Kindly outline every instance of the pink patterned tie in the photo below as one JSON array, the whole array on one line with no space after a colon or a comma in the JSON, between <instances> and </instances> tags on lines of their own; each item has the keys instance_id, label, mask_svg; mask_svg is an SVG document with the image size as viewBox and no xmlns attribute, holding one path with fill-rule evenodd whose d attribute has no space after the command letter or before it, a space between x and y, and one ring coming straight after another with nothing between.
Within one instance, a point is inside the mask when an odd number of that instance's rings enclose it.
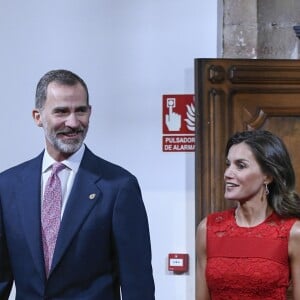
<instances>
[{"instance_id":1,"label":"pink patterned tie","mask_svg":"<svg viewBox=\"0 0 300 300\"><path fill-rule=\"evenodd\" d=\"M62 192L61 183L58 174L65 166L64 164L60 163L55 163L52 167L52 172L46 184L44 193L44 197L42 205L41 219L42 229L42 237L44 254L45 266L47 277L49 273L52 261L54 251L59 228L61 219L61 214Z\"/></svg>"}]
</instances>

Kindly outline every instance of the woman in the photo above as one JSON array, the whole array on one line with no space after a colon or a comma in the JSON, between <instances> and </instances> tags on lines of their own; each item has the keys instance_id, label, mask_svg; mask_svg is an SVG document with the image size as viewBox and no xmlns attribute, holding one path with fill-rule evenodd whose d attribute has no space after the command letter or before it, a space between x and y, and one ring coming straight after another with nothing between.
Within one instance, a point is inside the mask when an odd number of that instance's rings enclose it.
<instances>
[{"instance_id":1,"label":"woman","mask_svg":"<svg viewBox=\"0 0 300 300\"><path fill-rule=\"evenodd\" d=\"M295 182L295 174L286 147L278 137L267 131L245 131L234 135L229 140L226 147L226 169L224 174L225 186L225 199L237 202L236 207L225 211L211 214L201 221L197 230L197 300L235 300L285 300L287 289L292 282L293 299L300 300L300 220L300 198L294 190Z\"/></svg>"}]
</instances>

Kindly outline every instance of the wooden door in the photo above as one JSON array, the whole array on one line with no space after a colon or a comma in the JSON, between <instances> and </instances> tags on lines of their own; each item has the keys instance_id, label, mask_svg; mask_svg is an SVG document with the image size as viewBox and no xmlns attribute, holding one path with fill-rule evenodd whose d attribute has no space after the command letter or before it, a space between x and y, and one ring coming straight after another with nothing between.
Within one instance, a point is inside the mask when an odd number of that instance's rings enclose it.
<instances>
[{"instance_id":1,"label":"wooden door","mask_svg":"<svg viewBox=\"0 0 300 300\"><path fill-rule=\"evenodd\" d=\"M283 139L287 146L295 169L297 181L296 190L300 193L300 64L300 60L213 59L195 59L196 138L196 219L197 223L209 213L227 208L230 204L225 201L223 197L224 190L223 185L223 178L225 163L224 149L228 138L237 131L259 129L264 129L275 133Z\"/></svg>"}]
</instances>

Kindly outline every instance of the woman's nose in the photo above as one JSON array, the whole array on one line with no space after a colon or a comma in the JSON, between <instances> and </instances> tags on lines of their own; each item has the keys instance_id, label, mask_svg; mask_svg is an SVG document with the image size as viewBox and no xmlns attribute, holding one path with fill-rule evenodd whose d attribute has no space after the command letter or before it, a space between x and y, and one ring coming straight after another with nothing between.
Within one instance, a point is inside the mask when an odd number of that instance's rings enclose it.
<instances>
[{"instance_id":1,"label":"woman's nose","mask_svg":"<svg viewBox=\"0 0 300 300\"><path fill-rule=\"evenodd\" d=\"M225 179L227 177L228 178L233 177L233 173L234 174L232 169L229 165L225 170L224 175Z\"/></svg>"}]
</instances>

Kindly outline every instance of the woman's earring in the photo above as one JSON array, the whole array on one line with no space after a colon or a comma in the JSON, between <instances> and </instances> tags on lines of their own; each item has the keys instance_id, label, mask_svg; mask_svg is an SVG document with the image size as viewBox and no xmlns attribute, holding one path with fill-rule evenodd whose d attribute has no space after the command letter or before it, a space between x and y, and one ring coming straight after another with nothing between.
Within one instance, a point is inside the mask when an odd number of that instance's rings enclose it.
<instances>
[{"instance_id":1,"label":"woman's earring","mask_svg":"<svg viewBox=\"0 0 300 300\"><path fill-rule=\"evenodd\" d=\"M269 193L269 191L267 183L265 183L265 194L268 195Z\"/></svg>"}]
</instances>

